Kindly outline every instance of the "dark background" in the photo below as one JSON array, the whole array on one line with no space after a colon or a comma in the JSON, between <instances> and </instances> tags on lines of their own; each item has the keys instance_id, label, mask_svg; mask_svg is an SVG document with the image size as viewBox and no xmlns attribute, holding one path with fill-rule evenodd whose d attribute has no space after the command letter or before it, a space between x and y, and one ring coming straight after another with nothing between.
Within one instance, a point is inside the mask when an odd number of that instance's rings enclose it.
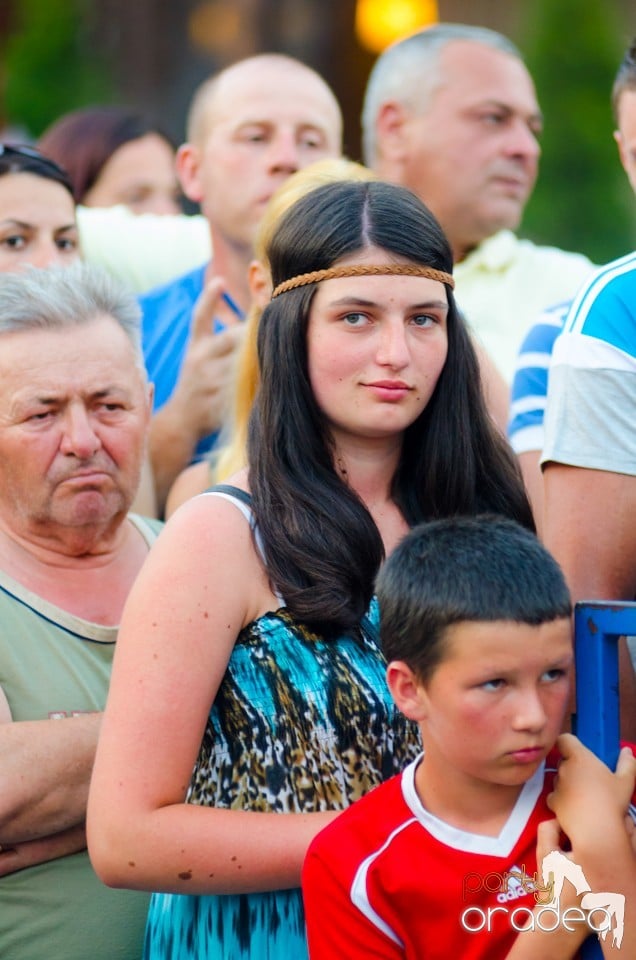
<instances>
[{"instance_id":1,"label":"dark background","mask_svg":"<svg viewBox=\"0 0 636 960\"><path fill-rule=\"evenodd\" d=\"M111 102L139 106L151 113L178 142L183 139L185 113L194 88L209 74L241 57L265 51L287 52L317 69L333 87L345 115L345 153L360 160L359 116L364 86L376 54L362 48L354 29L356 0L0 0L0 128L26 140L34 140L55 117L78 106ZM614 125L608 96L618 64L636 29L635 0L438 0L439 20L478 24L502 31L520 46L533 75L546 120L540 178L520 232L534 240L584 252L599 263L636 247L636 203L620 167L612 134Z\"/></svg>"}]
</instances>

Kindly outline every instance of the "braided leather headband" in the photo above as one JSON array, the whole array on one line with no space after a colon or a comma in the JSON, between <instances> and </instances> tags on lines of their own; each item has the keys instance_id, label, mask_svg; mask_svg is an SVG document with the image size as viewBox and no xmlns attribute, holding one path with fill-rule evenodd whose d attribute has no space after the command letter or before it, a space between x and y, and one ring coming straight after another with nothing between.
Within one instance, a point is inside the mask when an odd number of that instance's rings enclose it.
<instances>
[{"instance_id":1,"label":"braided leather headband","mask_svg":"<svg viewBox=\"0 0 636 960\"><path fill-rule=\"evenodd\" d=\"M451 274L428 266L413 264L389 264L367 264L333 267L296 276L280 283L274 290L272 294L272 299L287 291L301 286L326 280L345 277L369 275L401 275L425 277L448 284L452 289L456 285Z\"/></svg>"}]
</instances>

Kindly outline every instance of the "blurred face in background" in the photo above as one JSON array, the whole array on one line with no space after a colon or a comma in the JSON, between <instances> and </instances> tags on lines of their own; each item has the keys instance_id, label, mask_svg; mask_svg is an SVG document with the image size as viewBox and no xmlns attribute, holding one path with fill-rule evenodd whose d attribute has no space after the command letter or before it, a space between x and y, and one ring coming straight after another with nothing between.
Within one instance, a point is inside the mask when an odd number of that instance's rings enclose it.
<instances>
[{"instance_id":1,"label":"blurred face in background","mask_svg":"<svg viewBox=\"0 0 636 960\"><path fill-rule=\"evenodd\" d=\"M632 189L636 193L636 90L627 89L622 92L618 105L618 130L613 134L619 149L620 159Z\"/></svg>"},{"instance_id":2,"label":"blurred face in background","mask_svg":"<svg viewBox=\"0 0 636 960\"><path fill-rule=\"evenodd\" d=\"M271 196L290 175L318 160L340 155L342 130L340 110L332 92L319 76L301 64L288 61L262 60L256 58L231 67L221 75L206 104L205 123L198 143L186 143L179 152L181 178L187 196L197 202L215 230L231 247L251 255L256 230Z\"/></svg>"},{"instance_id":3,"label":"blurred face in background","mask_svg":"<svg viewBox=\"0 0 636 960\"><path fill-rule=\"evenodd\" d=\"M402 106L400 113L398 150L399 166L395 179L418 194L438 218L451 242L457 261L481 241L504 228L516 230L537 178L540 149L538 141L542 119L531 77L522 62L506 53L470 41L454 41L442 51L440 61L441 81L422 109Z\"/></svg>"},{"instance_id":4,"label":"blurred face in background","mask_svg":"<svg viewBox=\"0 0 636 960\"><path fill-rule=\"evenodd\" d=\"M70 193L59 183L32 173L16 172L0 175L0 272L11 272L19 270L28 265L39 267L62 266L72 263L79 258L79 241L75 215L75 205Z\"/></svg>"},{"instance_id":5,"label":"blurred face in background","mask_svg":"<svg viewBox=\"0 0 636 960\"><path fill-rule=\"evenodd\" d=\"M169 143L158 134L150 133L140 138L128 141L117 148L105 163L95 183L82 199L83 204L90 207L108 207L120 204L126 205L135 214L150 213L162 215L182 213L180 199L181 193L174 166L174 153Z\"/></svg>"}]
</instances>

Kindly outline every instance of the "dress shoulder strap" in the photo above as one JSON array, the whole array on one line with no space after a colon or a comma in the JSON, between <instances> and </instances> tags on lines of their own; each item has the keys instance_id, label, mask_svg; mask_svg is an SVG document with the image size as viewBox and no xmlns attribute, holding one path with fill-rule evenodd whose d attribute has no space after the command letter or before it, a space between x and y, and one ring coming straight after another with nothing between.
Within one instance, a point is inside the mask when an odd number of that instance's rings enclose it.
<instances>
[{"instance_id":1,"label":"dress shoulder strap","mask_svg":"<svg viewBox=\"0 0 636 960\"><path fill-rule=\"evenodd\" d=\"M245 491L232 485L226 484L217 484L204 491L202 495L205 496L209 495L218 496L233 503L246 519L254 530L254 520L251 507L251 495Z\"/></svg>"},{"instance_id":2,"label":"dress shoulder strap","mask_svg":"<svg viewBox=\"0 0 636 960\"><path fill-rule=\"evenodd\" d=\"M364 615L360 622L360 627L363 633L368 637L380 648L380 634L377 626L368 615Z\"/></svg>"},{"instance_id":3,"label":"dress shoulder strap","mask_svg":"<svg viewBox=\"0 0 636 960\"><path fill-rule=\"evenodd\" d=\"M229 484L217 484L205 490L203 495L217 495L234 502L235 506L241 511L248 521L253 532L256 547L264 565L266 567L265 553L262 540L251 509L252 500L251 495L242 489ZM275 590L275 594L280 603L281 607L285 606L285 601L279 593Z\"/></svg>"},{"instance_id":4,"label":"dress shoulder strap","mask_svg":"<svg viewBox=\"0 0 636 960\"><path fill-rule=\"evenodd\" d=\"M242 489L233 485L221 483L208 488L204 493L216 493L225 494L238 500L251 508L252 499L251 495Z\"/></svg>"}]
</instances>

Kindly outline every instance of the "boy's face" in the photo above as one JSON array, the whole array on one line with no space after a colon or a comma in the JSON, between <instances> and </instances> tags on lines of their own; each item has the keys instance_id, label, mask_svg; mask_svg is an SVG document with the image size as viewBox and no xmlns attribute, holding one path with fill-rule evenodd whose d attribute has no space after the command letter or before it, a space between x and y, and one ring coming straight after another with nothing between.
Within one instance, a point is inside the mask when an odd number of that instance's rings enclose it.
<instances>
[{"instance_id":1,"label":"boy's face","mask_svg":"<svg viewBox=\"0 0 636 960\"><path fill-rule=\"evenodd\" d=\"M425 758L419 769L425 779L438 772L446 785L465 791L485 783L506 786L519 786L529 779L552 747L561 730L569 696L573 658L570 621L566 618L535 626L508 621L482 622L464 622L451 626L445 635L446 655L427 683L417 685L418 717L425 747Z\"/></svg>"}]
</instances>

